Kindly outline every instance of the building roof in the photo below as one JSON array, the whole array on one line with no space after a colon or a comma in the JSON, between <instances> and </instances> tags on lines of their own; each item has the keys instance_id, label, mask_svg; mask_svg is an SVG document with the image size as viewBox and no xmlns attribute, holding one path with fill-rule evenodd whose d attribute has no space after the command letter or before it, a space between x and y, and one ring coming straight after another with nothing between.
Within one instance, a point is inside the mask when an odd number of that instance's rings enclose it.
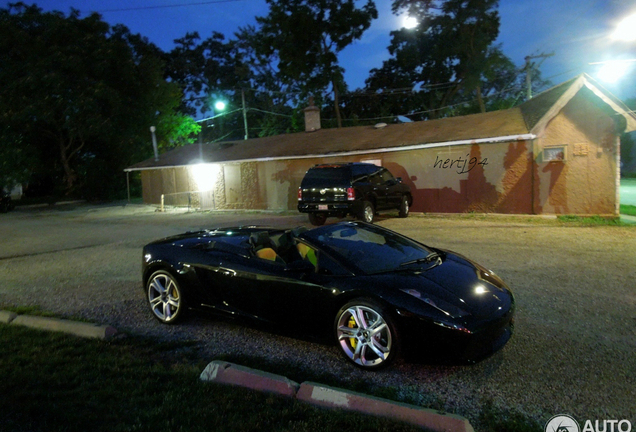
<instances>
[{"instance_id":1,"label":"building roof","mask_svg":"<svg viewBox=\"0 0 636 432\"><path fill-rule=\"evenodd\" d=\"M132 171L192 165L201 162L225 162L283 160L318 157L341 156L398 151L420 148L477 143L505 142L535 138L545 124L585 85L615 111L627 117L628 129L636 130L636 117L617 99L591 81L587 75L582 75L542 93L515 108L478 114L417 122L385 125L351 127L303 132L237 141L217 143L195 144L176 148L159 156L158 160L151 158L127 168L126 171Z\"/></svg>"},{"instance_id":2,"label":"building roof","mask_svg":"<svg viewBox=\"0 0 636 432\"><path fill-rule=\"evenodd\" d=\"M574 78L551 88L518 106L523 116L529 131L538 135L551 119L558 114L573 97L583 90L591 93L596 97L598 105L611 116L622 117L624 131L629 132L636 130L636 114L629 109L626 105L603 87L587 74L582 74Z\"/></svg>"}]
</instances>

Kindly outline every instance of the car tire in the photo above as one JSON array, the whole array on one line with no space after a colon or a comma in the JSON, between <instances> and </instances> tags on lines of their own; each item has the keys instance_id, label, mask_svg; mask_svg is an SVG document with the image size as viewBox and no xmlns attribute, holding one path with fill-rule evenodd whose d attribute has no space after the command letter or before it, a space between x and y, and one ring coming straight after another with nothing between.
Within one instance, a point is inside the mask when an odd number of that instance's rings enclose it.
<instances>
[{"instance_id":1,"label":"car tire","mask_svg":"<svg viewBox=\"0 0 636 432\"><path fill-rule=\"evenodd\" d=\"M325 213L310 213L308 214L310 223L315 226L319 226L324 225L325 222L327 218L327 214Z\"/></svg>"},{"instance_id":2,"label":"car tire","mask_svg":"<svg viewBox=\"0 0 636 432\"><path fill-rule=\"evenodd\" d=\"M336 340L341 352L348 360L361 369L370 370L376 370L386 367L398 357L399 347L399 339L396 326L387 309L372 300L364 299L356 299L344 305L337 313L334 324L334 329Z\"/></svg>"},{"instance_id":3,"label":"car tire","mask_svg":"<svg viewBox=\"0 0 636 432\"><path fill-rule=\"evenodd\" d=\"M180 321L185 314L186 306L184 296L179 284L175 277L171 273L161 270L152 274L148 280L146 287L146 294L149 305L154 317L164 324L174 324Z\"/></svg>"},{"instance_id":4,"label":"car tire","mask_svg":"<svg viewBox=\"0 0 636 432\"><path fill-rule=\"evenodd\" d=\"M407 195L403 195L402 197L400 206L399 211L399 217L401 218L405 218L408 216L410 208L409 207L409 198Z\"/></svg>"},{"instance_id":5,"label":"car tire","mask_svg":"<svg viewBox=\"0 0 636 432\"><path fill-rule=\"evenodd\" d=\"M364 201L363 204L362 209L358 217L361 220L368 223L373 223L375 212L375 210L372 203L368 201Z\"/></svg>"}]
</instances>

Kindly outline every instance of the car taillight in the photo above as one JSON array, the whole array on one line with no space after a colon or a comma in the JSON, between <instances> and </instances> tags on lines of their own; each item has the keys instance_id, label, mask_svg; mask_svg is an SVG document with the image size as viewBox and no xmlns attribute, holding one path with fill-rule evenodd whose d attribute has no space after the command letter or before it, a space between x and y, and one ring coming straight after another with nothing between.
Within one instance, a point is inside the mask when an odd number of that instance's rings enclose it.
<instances>
[{"instance_id":1,"label":"car taillight","mask_svg":"<svg viewBox=\"0 0 636 432\"><path fill-rule=\"evenodd\" d=\"M298 201L301 201L302 199L302 188L299 187L298 190Z\"/></svg>"},{"instance_id":2,"label":"car taillight","mask_svg":"<svg viewBox=\"0 0 636 432\"><path fill-rule=\"evenodd\" d=\"M348 189L347 187L347 199L350 200L355 200L355 192L353 187L349 187Z\"/></svg>"}]
</instances>

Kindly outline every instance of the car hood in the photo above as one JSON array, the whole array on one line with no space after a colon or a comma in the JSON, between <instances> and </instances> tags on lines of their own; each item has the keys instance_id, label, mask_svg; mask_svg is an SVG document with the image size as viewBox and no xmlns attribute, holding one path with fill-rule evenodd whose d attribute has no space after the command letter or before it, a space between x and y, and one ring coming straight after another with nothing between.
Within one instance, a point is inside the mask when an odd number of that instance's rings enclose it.
<instances>
[{"instance_id":1,"label":"car hood","mask_svg":"<svg viewBox=\"0 0 636 432\"><path fill-rule=\"evenodd\" d=\"M504 282L491 271L476 263L458 254L448 251L441 251L443 256L443 263L426 271L415 271L408 276L409 281L401 290L428 303L450 315L457 318L466 314L472 315L476 318L482 318L491 317L506 313L513 305L514 300L511 292Z\"/></svg>"}]
</instances>

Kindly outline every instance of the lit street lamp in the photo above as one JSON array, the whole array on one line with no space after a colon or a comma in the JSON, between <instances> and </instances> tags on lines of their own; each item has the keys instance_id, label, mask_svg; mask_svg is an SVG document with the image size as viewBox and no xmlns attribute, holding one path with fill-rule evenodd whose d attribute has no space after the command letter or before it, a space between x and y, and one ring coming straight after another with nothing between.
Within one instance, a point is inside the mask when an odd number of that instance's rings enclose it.
<instances>
[{"instance_id":1,"label":"lit street lamp","mask_svg":"<svg viewBox=\"0 0 636 432\"><path fill-rule=\"evenodd\" d=\"M414 17L409 16L405 16L402 21L402 24L405 29L412 29L416 27L417 27L418 23L417 19Z\"/></svg>"},{"instance_id":2,"label":"lit street lamp","mask_svg":"<svg viewBox=\"0 0 636 432\"><path fill-rule=\"evenodd\" d=\"M636 14L633 14L622 20L618 25L616 29L612 35L611 34L612 39L616 40L627 41L632 41L636 40Z\"/></svg>"},{"instance_id":3,"label":"lit street lamp","mask_svg":"<svg viewBox=\"0 0 636 432\"><path fill-rule=\"evenodd\" d=\"M598 78L608 83L614 83L618 81L632 69L632 64L636 59L621 59L619 60L614 60L590 63L590 65L602 65L597 74ZM636 14L632 14L621 21L611 35L611 39L618 41L625 41L627 42L636 41Z\"/></svg>"},{"instance_id":4,"label":"lit street lamp","mask_svg":"<svg viewBox=\"0 0 636 432\"><path fill-rule=\"evenodd\" d=\"M630 71L630 63L636 61L636 59L630 59L628 60L618 60L603 62L595 62L589 64L603 64L597 74L598 78L608 83L615 83Z\"/></svg>"}]
</instances>

